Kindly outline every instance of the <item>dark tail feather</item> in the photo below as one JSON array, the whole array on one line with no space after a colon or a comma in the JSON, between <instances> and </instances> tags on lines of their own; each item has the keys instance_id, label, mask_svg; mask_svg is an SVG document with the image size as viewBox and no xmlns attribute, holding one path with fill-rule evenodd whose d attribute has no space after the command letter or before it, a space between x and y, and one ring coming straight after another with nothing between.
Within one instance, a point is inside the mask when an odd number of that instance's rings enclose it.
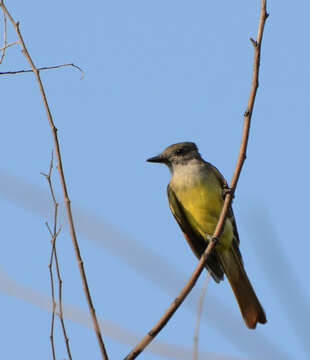
<instances>
[{"instance_id":1,"label":"dark tail feather","mask_svg":"<svg viewBox=\"0 0 310 360\"><path fill-rule=\"evenodd\" d=\"M264 310L260 303L248 278L242 263L232 246L229 250L225 250L218 253L221 262L225 273L232 288L240 309L244 320L248 328L255 329L258 322L262 324L267 322Z\"/></svg>"}]
</instances>

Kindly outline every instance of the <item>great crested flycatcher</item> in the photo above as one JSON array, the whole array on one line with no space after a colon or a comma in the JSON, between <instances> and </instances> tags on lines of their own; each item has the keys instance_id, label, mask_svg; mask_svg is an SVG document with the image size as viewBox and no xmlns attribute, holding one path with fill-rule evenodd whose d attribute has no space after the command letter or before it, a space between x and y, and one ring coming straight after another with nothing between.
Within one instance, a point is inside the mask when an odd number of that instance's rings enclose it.
<instances>
[{"instance_id":1,"label":"great crested flycatcher","mask_svg":"<svg viewBox=\"0 0 310 360\"><path fill-rule=\"evenodd\" d=\"M213 235L216 226L223 206L226 181L217 168L202 159L195 144L191 142L181 142L168 147L159 155L151 158L146 161L166 164L171 171L171 179L167 188L167 192L170 208L194 254L199 258L207 247L209 237ZM267 320L263 309L246 274L239 248L239 238L236 224L232 209L230 207L222 234L214 250L207 259L206 267L216 282L223 280L223 274L225 273L231 286L241 311L244 320L247 326L253 330L258 322L264 324Z\"/></svg>"}]
</instances>

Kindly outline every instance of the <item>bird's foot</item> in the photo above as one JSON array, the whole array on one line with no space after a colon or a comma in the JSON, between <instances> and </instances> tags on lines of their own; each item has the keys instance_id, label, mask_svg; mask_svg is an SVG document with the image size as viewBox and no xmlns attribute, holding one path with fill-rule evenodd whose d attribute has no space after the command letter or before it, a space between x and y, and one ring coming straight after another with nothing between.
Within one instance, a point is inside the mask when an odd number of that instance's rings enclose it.
<instances>
[{"instance_id":1,"label":"bird's foot","mask_svg":"<svg viewBox=\"0 0 310 360\"><path fill-rule=\"evenodd\" d=\"M230 187L226 184L224 188L222 190L222 194L224 199L226 196L226 195L230 194L233 200L234 198L234 193Z\"/></svg>"},{"instance_id":2,"label":"bird's foot","mask_svg":"<svg viewBox=\"0 0 310 360\"><path fill-rule=\"evenodd\" d=\"M208 234L206 234L206 238L208 242L218 242L218 238L211 236Z\"/></svg>"}]
</instances>

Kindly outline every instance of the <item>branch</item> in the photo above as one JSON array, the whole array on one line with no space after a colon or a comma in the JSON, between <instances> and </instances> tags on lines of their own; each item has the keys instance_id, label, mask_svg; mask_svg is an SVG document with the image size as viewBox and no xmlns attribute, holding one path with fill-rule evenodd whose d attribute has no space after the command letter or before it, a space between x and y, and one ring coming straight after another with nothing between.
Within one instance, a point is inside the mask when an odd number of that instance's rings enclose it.
<instances>
[{"instance_id":1,"label":"branch","mask_svg":"<svg viewBox=\"0 0 310 360\"><path fill-rule=\"evenodd\" d=\"M7 47L7 22L6 15L3 11L2 15L3 13L3 47L1 49L2 55L1 53L0 64L1 64L5 56L5 52Z\"/></svg>"},{"instance_id":2,"label":"branch","mask_svg":"<svg viewBox=\"0 0 310 360\"><path fill-rule=\"evenodd\" d=\"M18 41L14 41L14 42L7 44L1 48L0 47L0 51L3 51L10 47L19 43ZM1 61L0 64L2 61L1 59Z\"/></svg>"},{"instance_id":3,"label":"branch","mask_svg":"<svg viewBox=\"0 0 310 360\"><path fill-rule=\"evenodd\" d=\"M55 258L56 271L58 280L58 290L59 314L58 314L60 321L67 352L69 360L72 360L71 352L68 339L64 321L63 316L62 293L62 278L61 278L59 265L56 247L56 239L58 235L61 230L61 226L57 231L58 202L56 200L51 180L51 176L53 167L53 152L52 152L49 170L48 174L40 173L47 179L49 186L52 199L54 206L54 221L53 232L46 221L46 225L52 239L52 249L51 253L49 266L51 286L52 298L52 310L51 329L50 338L52 350L53 360L56 360L55 354L54 341L54 331L55 311L56 307L54 287L53 270L53 259Z\"/></svg>"},{"instance_id":4,"label":"branch","mask_svg":"<svg viewBox=\"0 0 310 360\"><path fill-rule=\"evenodd\" d=\"M266 9L266 0L261 0L260 18L258 27L257 38L254 47L254 60L252 82L247 108L244 117L244 123L241 144L235 169L230 186L230 190L226 194L222 210L214 233L205 251L202 255L199 262L190 278L184 287L160 319L155 325L125 358L125 360L131 360L136 358L164 327L178 308L183 302L194 286L204 267L207 259L213 250L223 230L228 210L231 204L232 200L246 155L251 120L255 98L258 86L258 81L260 60L261 44L265 22L268 16Z\"/></svg>"},{"instance_id":5,"label":"branch","mask_svg":"<svg viewBox=\"0 0 310 360\"><path fill-rule=\"evenodd\" d=\"M78 66L72 63L67 63L69 64L63 64L52 66L47 67L43 67L37 68L37 71L54 69L58 69L58 68L70 66L75 68L79 70L81 73L81 79L83 79L85 74L83 70ZM30 69L28 70L20 70L14 71L0 72L0 75L9 75L16 74L33 72L35 70ZM19 42L15 42L7 45L6 48L15 44ZM0 50L2 50L1 48Z\"/></svg>"},{"instance_id":6,"label":"branch","mask_svg":"<svg viewBox=\"0 0 310 360\"><path fill-rule=\"evenodd\" d=\"M50 339L52 351L53 360L56 360L55 348L54 343L54 331L55 315L56 305L55 298L54 281L52 267L53 251L55 240L54 236L52 239L52 250L50 260L50 262L48 266L49 267L50 279L51 286L52 306L52 315L51 320ZM46 225L48 226L47 222Z\"/></svg>"},{"instance_id":7,"label":"branch","mask_svg":"<svg viewBox=\"0 0 310 360\"><path fill-rule=\"evenodd\" d=\"M19 22L16 23L4 4L3 0L1 0L0 6L15 28L23 53L35 75L40 91L42 100L46 113L51 130L57 159L57 167L62 187L67 216L69 225L70 233L81 277L83 288L88 305L94 328L97 338L102 357L104 360L108 360L108 356L104 344L92 300L84 268L84 266L79 247L75 231L71 209L70 199L69 198L65 180L57 132L47 100L46 96L40 76L39 71L36 67L26 47L19 28Z\"/></svg>"}]
</instances>

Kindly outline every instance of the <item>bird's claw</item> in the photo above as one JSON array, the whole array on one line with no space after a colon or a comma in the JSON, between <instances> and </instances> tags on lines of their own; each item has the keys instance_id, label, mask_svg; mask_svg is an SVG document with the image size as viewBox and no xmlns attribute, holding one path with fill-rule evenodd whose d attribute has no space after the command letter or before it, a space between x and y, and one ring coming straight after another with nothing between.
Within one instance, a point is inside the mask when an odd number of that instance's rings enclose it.
<instances>
[{"instance_id":1,"label":"bird's claw","mask_svg":"<svg viewBox=\"0 0 310 360\"><path fill-rule=\"evenodd\" d=\"M217 242L218 240L218 238L211 236L208 234L206 234L206 238L208 241L209 242L214 242L212 241Z\"/></svg>"},{"instance_id":2,"label":"bird's claw","mask_svg":"<svg viewBox=\"0 0 310 360\"><path fill-rule=\"evenodd\" d=\"M227 185L222 189L223 198L227 197L225 196L229 194L230 194L233 200L234 198L234 193L231 188Z\"/></svg>"}]
</instances>

